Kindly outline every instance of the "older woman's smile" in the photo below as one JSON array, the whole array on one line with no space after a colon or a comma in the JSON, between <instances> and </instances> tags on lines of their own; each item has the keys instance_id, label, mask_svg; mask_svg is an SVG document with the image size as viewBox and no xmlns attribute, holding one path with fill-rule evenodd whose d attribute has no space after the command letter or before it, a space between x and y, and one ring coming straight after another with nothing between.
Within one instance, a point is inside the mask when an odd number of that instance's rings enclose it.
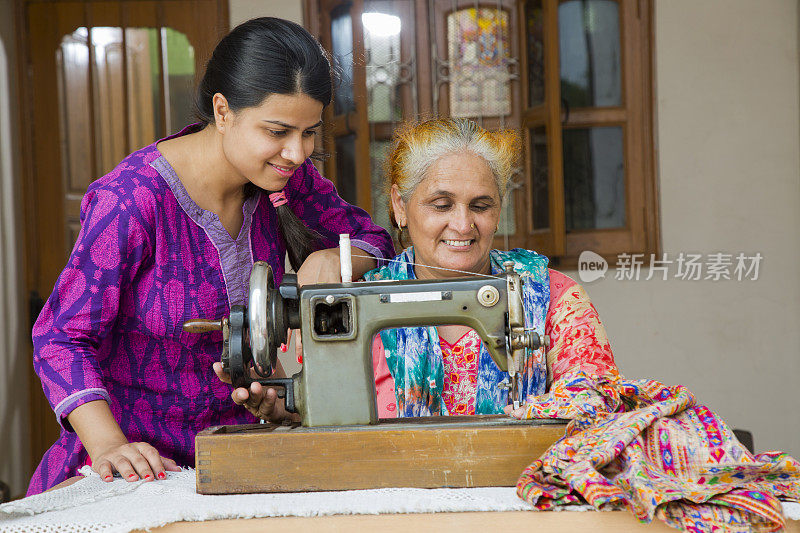
<instances>
[{"instance_id":1,"label":"older woman's smile","mask_svg":"<svg viewBox=\"0 0 800 533\"><path fill-rule=\"evenodd\" d=\"M473 239L468 240L445 240L441 241L450 246L456 248L466 248L476 241Z\"/></svg>"}]
</instances>

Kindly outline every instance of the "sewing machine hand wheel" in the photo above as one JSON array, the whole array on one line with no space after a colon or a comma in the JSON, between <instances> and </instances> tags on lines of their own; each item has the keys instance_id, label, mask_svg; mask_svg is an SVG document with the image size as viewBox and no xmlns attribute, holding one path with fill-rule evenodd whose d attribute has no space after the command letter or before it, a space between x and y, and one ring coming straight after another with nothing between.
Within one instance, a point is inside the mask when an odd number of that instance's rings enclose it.
<instances>
[{"instance_id":1,"label":"sewing machine hand wheel","mask_svg":"<svg viewBox=\"0 0 800 533\"><path fill-rule=\"evenodd\" d=\"M248 307L237 305L232 306L229 317L218 320L197 319L188 321L184 324L183 330L193 333L205 333L222 330L223 336L223 349L221 359L223 370L231 376L232 384L236 387L247 387L253 380L250 374L251 367L260 378L267 378L271 376L277 363L277 348L286 341L289 324L285 301L279 290L275 288L271 268L266 262L256 262L253 267L250 278ZM287 289L287 293L291 299L292 292Z\"/></svg>"},{"instance_id":2,"label":"sewing machine hand wheel","mask_svg":"<svg viewBox=\"0 0 800 533\"><path fill-rule=\"evenodd\" d=\"M280 345L286 342L287 338L288 321L282 296L274 285L274 280L271 267L265 262L258 261L254 263L250 278L249 295L249 304L247 310L247 325L249 344L256 373L262 377L269 377L273 372L277 362L277 351Z\"/></svg>"},{"instance_id":3,"label":"sewing machine hand wheel","mask_svg":"<svg viewBox=\"0 0 800 533\"><path fill-rule=\"evenodd\" d=\"M232 306L230 315L223 323L228 329L224 336L224 341L222 359L223 369L231 376L231 383L235 389L240 387L248 389L251 383L258 382L267 387L277 387L277 397L285 399L285 409L290 412L296 412L293 383L291 378L275 378L253 379L250 373L253 356L249 346L248 329L245 325L247 313L247 309L243 306ZM252 368L259 374L258 367Z\"/></svg>"}]
</instances>

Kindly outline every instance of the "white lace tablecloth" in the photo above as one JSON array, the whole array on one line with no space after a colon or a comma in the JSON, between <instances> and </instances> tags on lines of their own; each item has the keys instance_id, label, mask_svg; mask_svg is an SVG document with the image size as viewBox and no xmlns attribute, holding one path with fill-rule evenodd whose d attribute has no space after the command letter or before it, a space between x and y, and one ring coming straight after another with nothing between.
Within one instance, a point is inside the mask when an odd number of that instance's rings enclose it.
<instances>
[{"instance_id":1,"label":"white lace tablecloth","mask_svg":"<svg viewBox=\"0 0 800 533\"><path fill-rule=\"evenodd\" d=\"M197 494L195 487L195 471L190 469L169 474L166 480L130 483L118 478L108 484L86 466L82 472L86 477L68 487L0 505L0 532L70 533L87 532L114 533L156 527L179 521L200 521L220 519L295 516L305 517L341 514L377 514L482 511L508 511L531 510L532 506L516 497L516 488L430 489L399 488L349 491L209 496Z\"/></svg>"},{"instance_id":2,"label":"white lace tablecloth","mask_svg":"<svg viewBox=\"0 0 800 533\"><path fill-rule=\"evenodd\" d=\"M189 469L176 473L168 473L167 480L129 483L119 478L108 484L86 466L82 472L86 477L67 487L0 505L0 532L15 533L84 533L119 533L156 527L179 521L203 521L219 519L297 516L305 517L342 514L381 514L482 511L510 511L533 510L532 506L518 498L514 487L502 487L459 489L420 489L406 488L304 493L230 495L213 496L197 494L195 488L195 471ZM788 519L800 520L800 504L783 504ZM592 510L591 506L571 506L566 509L578 511Z\"/></svg>"}]
</instances>

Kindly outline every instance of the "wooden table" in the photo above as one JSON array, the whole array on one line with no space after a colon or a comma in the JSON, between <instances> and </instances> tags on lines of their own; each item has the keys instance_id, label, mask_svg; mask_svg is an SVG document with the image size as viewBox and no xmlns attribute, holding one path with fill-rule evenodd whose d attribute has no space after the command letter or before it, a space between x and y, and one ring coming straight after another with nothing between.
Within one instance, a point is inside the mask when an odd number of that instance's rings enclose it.
<instances>
[{"instance_id":1,"label":"wooden table","mask_svg":"<svg viewBox=\"0 0 800 533\"><path fill-rule=\"evenodd\" d=\"M642 524L628 511L597 512L593 511L511 511L507 512L463 512L368 515L341 515L310 517L286 517L218 520L201 522L178 522L148 530L157 533L187 533L202 532L237 533L249 532L290 533L301 531L312 531L316 533L363 531L380 531L384 533L400 533L432 531L445 532L450 531L484 533L491 531L528 531L538 529L582 533L588 531L602 533L635 531L673 533L677 531L657 519L649 524ZM784 531L788 533L800 533L800 521L787 520ZM76 476L65 481L49 490L73 484L82 477ZM140 529L133 533L146 533Z\"/></svg>"},{"instance_id":2,"label":"wooden table","mask_svg":"<svg viewBox=\"0 0 800 533\"><path fill-rule=\"evenodd\" d=\"M460 533L474 532L483 533L498 531L513 532L548 530L563 532L583 532L603 533L636 531L673 533L678 531L657 520L649 524L640 524L629 511L593 512L550 511L546 512L519 511L515 512L481 512L368 515L343 515L316 517L293 517L227 520L207 522L180 522L149 530L158 533L187 533L212 531L222 533L263 532L276 533L306 531L317 533L363 531L379 531L383 533L400 533L434 531L441 532L456 531ZM788 521L785 531L791 533L800 533L800 521Z\"/></svg>"},{"instance_id":3,"label":"wooden table","mask_svg":"<svg viewBox=\"0 0 800 533\"><path fill-rule=\"evenodd\" d=\"M463 512L368 515L340 515L313 517L287 517L244 519L233 519L198 522L178 522L148 530L157 533L176 533L213 532L226 533L263 532L276 533L306 531L317 533L363 531L380 531L384 533L403 533L434 530L438 532L455 531L462 533L486 533L490 531L528 531L536 529L551 529L555 531L583 533L589 531L600 533L630 531L673 533L677 531L657 519L649 524L641 524L629 511L592 512L564 511L514 511L510 512ZM788 533L800 533L800 521L788 520L784 531ZM52 488L67 486L79 480L79 475ZM146 533L138 529L135 533Z\"/></svg>"}]
</instances>

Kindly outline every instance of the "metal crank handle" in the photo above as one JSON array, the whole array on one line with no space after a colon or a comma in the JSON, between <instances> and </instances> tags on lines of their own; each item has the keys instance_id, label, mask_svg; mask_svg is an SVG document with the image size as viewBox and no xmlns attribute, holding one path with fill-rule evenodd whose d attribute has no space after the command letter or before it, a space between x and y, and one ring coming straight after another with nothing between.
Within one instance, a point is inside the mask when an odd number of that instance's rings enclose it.
<instances>
[{"instance_id":1,"label":"metal crank handle","mask_svg":"<svg viewBox=\"0 0 800 533\"><path fill-rule=\"evenodd\" d=\"M190 333L207 333L215 331L222 331L222 320L194 319L188 321L183 324L183 331Z\"/></svg>"},{"instance_id":2,"label":"metal crank handle","mask_svg":"<svg viewBox=\"0 0 800 533\"><path fill-rule=\"evenodd\" d=\"M270 387L277 387L276 391L278 398L285 398L285 408L288 412L297 413L294 398L294 382L292 378L270 378L266 379L256 379L251 381L257 382L263 386Z\"/></svg>"}]
</instances>

